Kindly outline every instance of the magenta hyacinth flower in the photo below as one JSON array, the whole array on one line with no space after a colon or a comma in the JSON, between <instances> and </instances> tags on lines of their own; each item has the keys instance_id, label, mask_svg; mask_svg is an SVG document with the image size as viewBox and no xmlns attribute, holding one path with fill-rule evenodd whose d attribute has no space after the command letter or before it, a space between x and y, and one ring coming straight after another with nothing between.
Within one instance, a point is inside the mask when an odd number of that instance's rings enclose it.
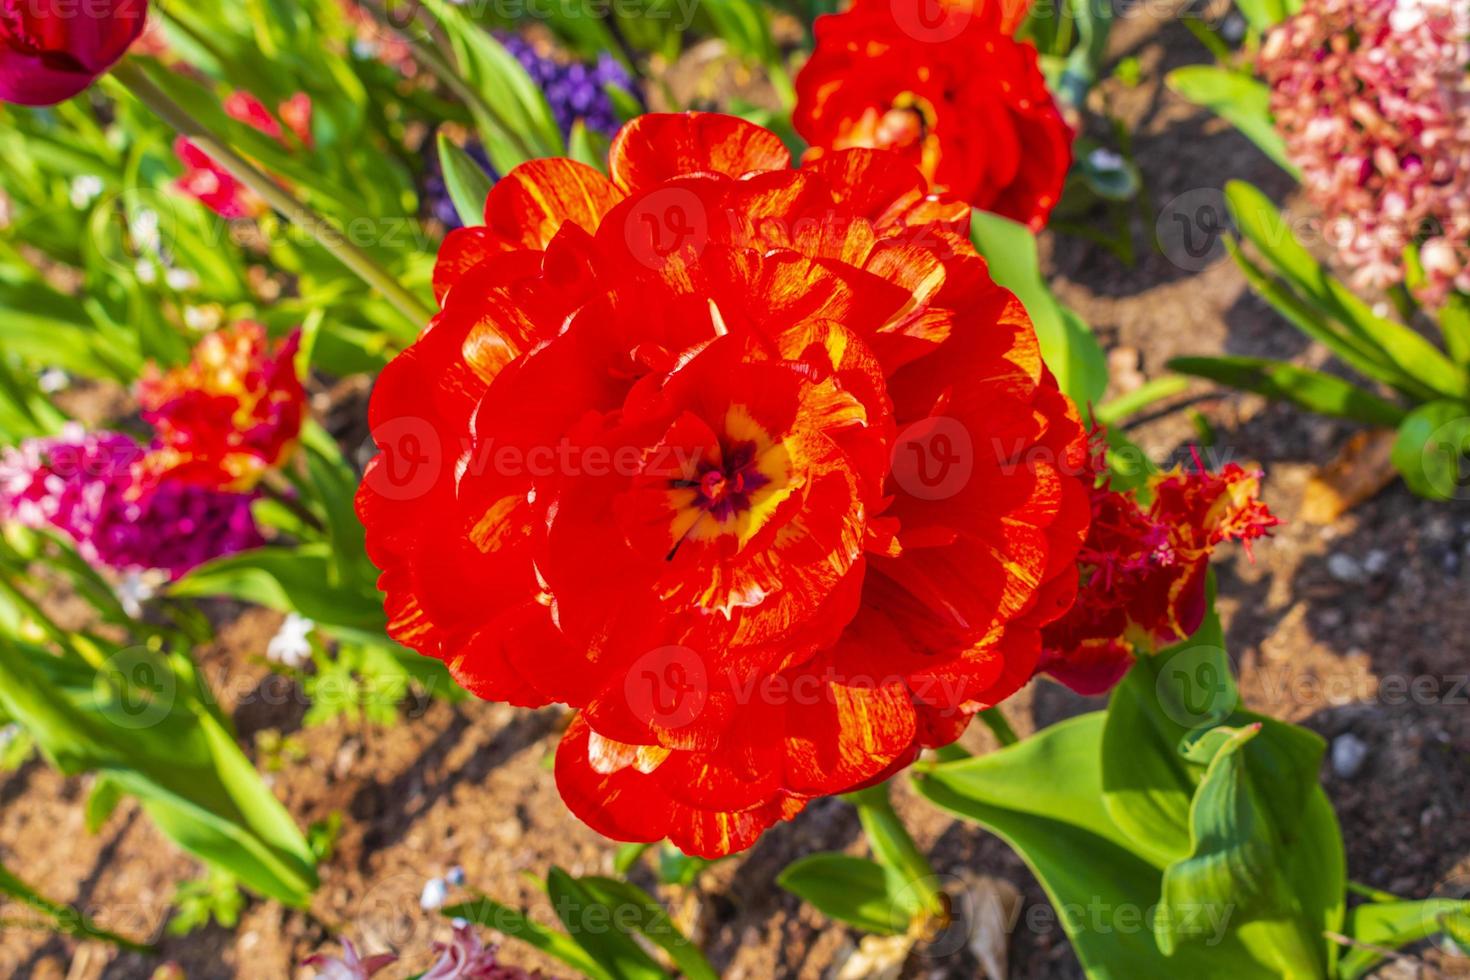
<instances>
[{"instance_id":1,"label":"magenta hyacinth flower","mask_svg":"<svg viewBox=\"0 0 1470 980\"><path fill-rule=\"evenodd\" d=\"M124 572L159 569L176 579L204 562L264 544L251 512L252 496L169 482L139 496L133 473L145 450L127 436L110 432L90 433L71 423L59 437L34 439L0 452L0 517L37 529L56 529L74 540L82 556L92 564Z\"/></svg>"}]
</instances>

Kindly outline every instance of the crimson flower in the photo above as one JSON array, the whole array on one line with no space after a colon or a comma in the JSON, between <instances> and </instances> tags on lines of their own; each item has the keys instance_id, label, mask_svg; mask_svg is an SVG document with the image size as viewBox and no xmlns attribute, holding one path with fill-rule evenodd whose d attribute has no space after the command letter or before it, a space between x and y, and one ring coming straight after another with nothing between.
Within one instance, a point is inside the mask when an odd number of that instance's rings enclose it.
<instances>
[{"instance_id":1,"label":"crimson flower","mask_svg":"<svg viewBox=\"0 0 1470 980\"><path fill-rule=\"evenodd\" d=\"M0 0L0 101L32 106L53 105L80 93L121 58L145 28L147 17L147 0L92 0L84 4L73 0Z\"/></svg>"},{"instance_id":2,"label":"crimson flower","mask_svg":"<svg viewBox=\"0 0 1470 980\"><path fill-rule=\"evenodd\" d=\"M186 170L175 182L175 186L222 217L230 220L261 217L270 209L260 197L185 136L175 139L174 151ZM314 144L312 131L313 105L309 95L301 91L280 104L275 115L254 95L244 91L232 93L222 104L227 114L290 147L282 122L302 145L311 148Z\"/></svg>"},{"instance_id":3,"label":"crimson flower","mask_svg":"<svg viewBox=\"0 0 1470 980\"><path fill-rule=\"evenodd\" d=\"M955 0L857 0L847 12L817 19L815 51L798 76L794 127L811 145L808 161L851 146L894 149L922 171L935 189L1040 230L1059 200L1072 157L1072 133L1052 99L1038 66L1035 48L1010 36L1025 13L1026 4Z\"/></svg>"},{"instance_id":4,"label":"crimson flower","mask_svg":"<svg viewBox=\"0 0 1470 980\"><path fill-rule=\"evenodd\" d=\"M1083 582L1071 611L1045 629L1041 670L1085 696L1105 693L1124 676L1137 656L1186 639L1200 628L1207 610L1207 576L1209 559L1218 545L1233 540L1249 545L1280 522L1258 497L1260 474L1231 463L1218 472L1207 472L1196 455L1196 471L1177 469L1152 477L1147 488L1152 501L1145 507L1133 492L1111 490L1106 479L1098 479L1092 492L1092 518L1080 560Z\"/></svg>"},{"instance_id":5,"label":"crimson flower","mask_svg":"<svg viewBox=\"0 0 1470 980\"><path fill-rule=\"evenodd\" d=\"M209 335L196 346L189 364L163 372L150 365L138 383L137 393L144 419L155 428L155 442L138 466L141 484L148 487L164 479L225 490L241 491L253 488L267 471L282 464L294 449L305 415L305 393L294 363L299 343L299 331L272 349L264 326L253 322L243 322Z\"/></svg>"},{"instance_id":6,"label":"crimson flower","mask_svg":"<svg viewBox=\"0 0 1470 980\"><path fill-rule=\"evenodd\" d=\"M735 117L698 113L642 115L614 138L607 174L565 158L528 161L497 183L487 198L484 225L453 232L440 253L435 279L442 308L420 340L384 369L373 396L369 421L382 454L370 464L357 501L396 640L447 663L457 680L480 697L528 707L560 702L579 709L558 750L555 778L570 809L603 835L631 842L669 838L685 852L713 857L738 851L812 799L853 789L908 764L922 747L952 742L977 710L1009 696L1035 672L1042 627L1070 606L1087 515L1086 441L1075 411L1042 363L1032 326L1018 300L995 284L967 239L969 206L928 192L924 176L895 154L863 149L829 153L797 171L776 135Z\"/></svg>"}]
</instances>

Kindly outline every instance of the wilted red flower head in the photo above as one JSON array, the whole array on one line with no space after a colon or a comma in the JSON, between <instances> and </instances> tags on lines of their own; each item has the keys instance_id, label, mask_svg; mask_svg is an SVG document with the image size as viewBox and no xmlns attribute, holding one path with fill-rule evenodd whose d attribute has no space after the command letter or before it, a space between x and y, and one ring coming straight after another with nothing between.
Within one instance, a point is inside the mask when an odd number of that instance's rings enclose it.
<instances>
[{"instance_id":1,"label":"wilted red flower head","mask_svg":"<svg viewBox=\"0 0 1470 980\"><path fill-rule=\"evenodd\" d=\"M270 209L258 195L187 138L180 135L174 142L175 153L186 170L175 182L175 186L226 219L259 218ZM228 115L273 138L289 149L291 144L282 127L282 121L299 143L310 149L314 144L312 131L313 103L306 93L300 92L278 105L278 119L256 96L239 90L226 98L222 106Z\"/></svg>"},{"instance_id":2,"label":"wilted red flower head","mask_svg":"<svg viewBox=\"0 0 1470 980\"><path fill-rule=\"evenodd\" d=\"M1218 545L1233 540L1249 545L1280 522L1258 497L1260 474L1231 463L1216 473L1207 471L1196 454L1196 470L1176 469L1149 479L1150 504L1142 506L1134 493L1111 490L1105 477L1097 479L1092 492L1092 518L1080 560L1083 582L1071 611L1044 630L1045 651L1039 668L1080 693L1090 695L1106 692L1124 676L1136 656L1186 639L1200 628L1207 610L1206 585L1209 559Z\"/></svg>"},{"instance_id":3,"label":"wilted red flower head","mask_svg":"<svg viewBox=\"0 0 1470 980\"><path fill-rule=\"evenodd\" d=\"M299 331L272 348L264 326L253 322L243 322L204 337L196 347L189 364L163 372L150 365L138 383L137 392L143 416L155 429L156 441L139 465L144 487L166 478L186 483L236 491L252 489L269 469L280 466L295 448L305 414L305 393L295 367Z\"/></svg>"},{"instance_id":4,"label":"wilted red flower head","mask_svg":"<svg viewBox=\"0 0 1470 980\"><path fill-rule=\"evenodd\" d=\"M798 76L794 126L812 146L807 159L855 146L894 149L921 170L936 189L1039 230L1059 200L1072 157L1072 134L1048 91L1033 47L1010 36L1025 13L1026 4L955 0L857 0L847 12L817 19L815 51Z\"/></svg>"},{"instance_id":5,"label":"wilted red flower head","mask_svg":"<svg viewBox=\"0 0 1470 980\"><path fill-rule=\"evenodd\" d=\"M1063 472L1084 462L1085 440L1074 412L1041 362L1033 329L1016 298L994 284L966 237L968 206L927 194L923 176L895 155L861 149L829 154L798 171L776 135L735 117L699 114L640 116L613 140L608 176L561 158L524 163L493 187L483 225L452 233L440 255L436 278L443 308L422 338L382 373L372 400L370 424L383 453L369 467L358 501L396 639L445 663L478 696L528 706L560 701L580 709L557 753L557 782L570 808L605 836L632 841L670 839L690 854L728 855L814 798L853 788L911 760L920 746L953 741L974 711L1008 696L1033 673L1042 626L1069 605L1086 514L1086 487Z\"/></svg>"},{"instance_id":6,"label":"wilted red flower head","mask_svg":"<svg viewBox=\"0 0 1470 980\"><path fill-rule=\"evenodd\" d=\"M144 29L147 19L147 0L90 0L86 4L73 0L0 0L0 101L35 106L56 104L81 92L122 57Z\"/></svg>"}]
</instances>

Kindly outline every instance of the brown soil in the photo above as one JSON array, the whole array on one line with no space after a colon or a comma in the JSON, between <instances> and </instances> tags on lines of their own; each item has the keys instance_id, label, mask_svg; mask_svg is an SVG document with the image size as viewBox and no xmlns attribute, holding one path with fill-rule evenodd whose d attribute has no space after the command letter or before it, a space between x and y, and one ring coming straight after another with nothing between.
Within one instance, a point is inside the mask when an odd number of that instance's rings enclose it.
<instances>
[{"instance_id":1,"label":"brown soil","mask_svg":"<svg viewBox=\"0 0 1470 980\"><path fill-rule=\"evenodd\" d=\"M423 881L460 864L471 887L511 904L549 911L522 873L544 874L552 864L576 873L609 872L614 848L568 815L544 767L562 720L555 711L525 712L483 703L417 705L396 728L375 729L344 721L302 729L303 698L258 660L280 617L266 611L224 608L219 642L201 655L250 747L258 732L273 728L298 738L305 754L268 778L302 825L341 811L345 829L309 916L253 902L234 933L213 926L183 938L162 935L174 884L201 871L126 803L94 837L83 829L86 780L64 780L38 761L0 778L0 859L51 897L77 903L113 929L151 938L195 980L291 977L294 964L326 942L325 928L338 927L367 951L398 950L422 970L427 943L448 933L441 919L418 910ZM1330 739L1349 732L1368 745L1367 762L1351 779L1326 772L1325 783L1345 829L1352 878L1410 897L1464 891L1470 880L1470 719L1464 637L1470 636L1470 505L1424 503L1398 484L1325 529L1293 520L1314 462L1328 459L1353 428L1201 387L1189 400L1216 430L1215 454L1265 464L1268 500L1288 523L1248 561L1238 554L1220 563L1221 605L1249 707L1307 725ZM1071 238L1047 242L1059 292L1114 350L1143 352L1142 373L1155 378L1175 354L1233 352L1321 360L1292 329L1251 296L1227 258L1192 272L1147 249L1154 216L1134 229L1143 257L1129 269L1103 249ZM861 835L850 807L829 799L768 834L749 854L713 867L695 889L662 891L728 978L820 978L853 936L779 890L773 878L791 859L817 849L862 849ZM1133 126L1150 193L1160 207L1189 191L1245 176L1279 199L1291 184L1241 138L1161 88L1163 71L1207 56L1184 28L1140 16L1120 22L1115 53L1138 55L1148 79L1136 88L1104 85L1114 109ZM1045 900L1019 859L995 838L971 826L956 824L904 793L900 806L942 874L984 873L1011 880L1021 889L1028 910ZM160 961L11 928L0 939L0 976L144 978ZM1021 979L1081 976L1061 929L1024 915L1013 940L1010 974ZM1094 706L1054 685L1038 683L1005 707L1023 733ZM1154 459L1167 460L1196 435L1188 415L1175 412L1132 432ZM906 967L906 977L968 977L980 974L968 952L942 958L920 953ZM1445 975L1470 976L1468 962L1432 948L1420 951ZM1346 554L1372 569L1346 582L1329 572L1326 558ZM513 943L506 959L565 977L566 970ZM1384 976L1432 975L1410 959L1385 968ZM984 751L990 735L977 729L966 744Z\"/></svg>"}]
</instances>

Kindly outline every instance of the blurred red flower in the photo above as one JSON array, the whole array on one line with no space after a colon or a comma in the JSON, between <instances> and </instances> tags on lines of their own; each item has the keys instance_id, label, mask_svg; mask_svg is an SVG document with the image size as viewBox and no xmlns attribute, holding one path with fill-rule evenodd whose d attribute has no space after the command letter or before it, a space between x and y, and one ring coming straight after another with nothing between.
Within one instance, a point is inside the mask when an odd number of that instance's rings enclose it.
<instances>
[{"instance_id":1,"label":"blurred red flower","mask_svg":"<svg viewBox=\"0 0 1470 980\"><path fill-rule=\"evenodd\" d=\"M699 113L638 117L613 140L609 175L567 159L529 161L498 182L486 200L485 225L453 232L441 252L435 279L443 307L419 341L384 370L371 400L371 430L383 452L369 467L357 502L397 640L442 661L477 696L529 706L560 702L580 709L557 753L557 783L570 808L603 835L632 842L670 838L686 852L717 857L749 846L768 825L798 813L810 799L852 789L909 763L921 747L955 740L976 710L1009 696L1035 672L1042 627L1070 605L1087 514L1085 438L1075 413L1042 363L1032 325L1015 297L995 285L967 240L968 206L929 194L922 174L893 154L861 150L832 153L797 171L776 135L737 118Z\"/></svg>"},{"instance_id":2,"label":"blurred red flower","mask_svg":"<svg viewBox=\"0 0 1470 980\"><path fill-rule=\"evenodd\" d=\"M226 490L241 491L254 487L269 469L280 466L295 448L305 413L305 393L295 367L299 331L272 348L264 326L247 321L208 335L196 346L189 364L163 372L150 365L138 383L137 392L143 418L155 428L155 442L139 465L140 484L145 488L165 479Z\"/></svg>"},{"instance_id":3,"label":"blurred red flower","mask_svg":"<svg viewBox=\"0 0 1470 980\"><path fill-rule=\"evenodd\" d=\"M1144 507L1134 493L1112 490L1105 479L1096 480L1092 494L1092 517L1086 543L1080 556L1083 581L1072 610L1044 630L1044 651L1040 669L1085 696L1106 693L1125 675L1137 656L1186 639L1200 628L1207 610L1206 584L1209 561L1217 545L1234 540L1249 545L1280 523L1258 496L1260 474L1231 463L1218 472L1208 472L1196 457L1196 471L1177 469L1151 477L1147 489L1152 502Z\"/></svg>"},{"instance_id":4,"label":"blurred red flower","mask_svg":"<svg viewBox=\"0 0 1470 980\"><path fill-rule=\"evenodd\" d=\"M932 187L1039 230L1059 200L1072 157L1072 133L1052 99L1038 66L1035 48L1010 36L1025 14L1026 4L955 0L857 0L847 12L817 19L815 51L797 78L797 105L792 119L799 134L811 144L808 161L850 147L886 148L900 153L928 177Z\"/></svg>"},{"instance_id":5,"label":"blurred red flower","mask_svg":"<svg viewBox=\"0 0 1470 980\"><path fill-rule=\"evenodd\" d=\"M270 209L260 197L186 137L180 136L174 141L175 154L186 169L174 185L225 219L258 218ZM307 93L299 92L278 106L279 120L256 96L239 90L227 97L222 106L228 115L273 138L289 149L291 145L281 125L282 121L301 144L310 149L314 144L312 132L313 104Z\"/></svg>"},{"instance_id":6,"label":"blurred red flower","mask_svg":"<svg viewBox=\"0 0 1470 980\"><path fill-rule=\"evenodd\" d=\"M81 92L122 57L145 28L148 10L146 0L92 0L86 4L71 0L0 0L0 101L33 106L56 104Z\"/></svg>"}]
</instances>

